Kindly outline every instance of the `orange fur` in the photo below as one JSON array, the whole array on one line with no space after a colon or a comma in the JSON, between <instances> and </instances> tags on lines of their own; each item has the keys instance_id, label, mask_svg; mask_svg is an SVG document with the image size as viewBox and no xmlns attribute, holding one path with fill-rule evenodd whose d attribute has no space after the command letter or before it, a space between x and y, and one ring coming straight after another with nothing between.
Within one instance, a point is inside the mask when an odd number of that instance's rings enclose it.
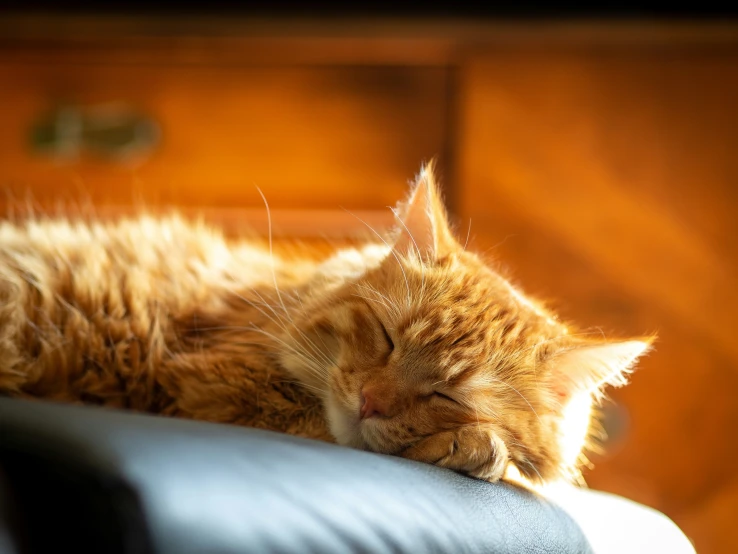
<instances>
[{"instance_id":1,"label":"orange fur","mask_svg":"<svg viewBox=\"0 0 738 554\"><path fill-rule=\"evenodd\" d=\"M0 225L0 394L98 404L183 417L261 427L438 464L492 481L503 477L510 463L528 479L546 482L561 476L576 477L577 460L586 441L592 406L606 384L623 384L623 376L649 345L649 340L613 342L583 338L522 294L454 239L429 166L424 168L407 201L397 207L398 226L392 238L341 251L321 262L273 257L255 241L228 243L218 232L174 218L86 224L57 220ZM371 417L360 417L365 396L374 402Z\"/></svg>"}]
</instances>

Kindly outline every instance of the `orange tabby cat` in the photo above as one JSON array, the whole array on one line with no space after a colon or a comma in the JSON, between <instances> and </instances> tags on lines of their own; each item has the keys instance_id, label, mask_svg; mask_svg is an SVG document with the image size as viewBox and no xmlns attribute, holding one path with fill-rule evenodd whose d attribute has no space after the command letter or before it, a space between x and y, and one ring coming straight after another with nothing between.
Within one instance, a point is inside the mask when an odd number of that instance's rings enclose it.
<instances>
[{"instance_id":1,"label":"orange tabby cat","mask_svg":"<svg viewBox=\"0 0 738 554\"><path fill-rule=\"evenodd\" d=\"M266 428L437 464L493 481L503 477L510 464L525 477L544 482L577 475L577 462L587 438L593 402L606 384L623 384L625 373L648 348L650 340L604 341L573 333L455 241L429 166L422 171L408 200L397 208L398 226L390 244L383 240L338 252L323 262L275 257L255 242L228 243L216 231L175 218L159 220L146 217L114 224L86 224L60 220L0 224L0 394L107 405L183 417Z\"/></svg>"}]
</instances>

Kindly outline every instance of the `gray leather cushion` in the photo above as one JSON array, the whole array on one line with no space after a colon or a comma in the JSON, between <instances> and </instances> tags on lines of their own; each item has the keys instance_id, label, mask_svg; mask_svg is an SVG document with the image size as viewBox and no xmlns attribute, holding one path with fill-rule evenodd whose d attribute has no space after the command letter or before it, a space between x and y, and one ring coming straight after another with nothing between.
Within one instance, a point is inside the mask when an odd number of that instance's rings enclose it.
<instances>
[{"instance_id":1,"label":"gray leather cushion","mask_svg":"<svg viewBox=\"0 0 738 554\"><path fill-rule=\"evenodd\" d=\"M0 398L0 467L10 481L19 537L28 552L82 551L175 554L212 552L335 553L360 552L383 553L517 553L522 552L577 553L591 552L589 544L573 520L556 505L507 484L489 484L428 465L264 431L107 410Z\"/></svg>"}]
</instances>

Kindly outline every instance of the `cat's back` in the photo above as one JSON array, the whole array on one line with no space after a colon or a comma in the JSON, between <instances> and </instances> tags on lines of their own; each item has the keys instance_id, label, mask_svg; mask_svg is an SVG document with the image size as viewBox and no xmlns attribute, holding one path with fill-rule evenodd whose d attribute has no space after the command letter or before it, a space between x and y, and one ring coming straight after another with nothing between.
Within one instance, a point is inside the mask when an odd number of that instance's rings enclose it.
<instances>
[{"instance_id":1,"label":"cat's back","mask_svg":"<svg viewBox=\"0 0 738 554\"><path fill-rule=\"evenodd\" d=\"M188 222L176 216L162 218L143 216L115 222L88 221L61 219L28 220L18 223L0 222L0 287L15 290L22 295L25 290L34 290L44 296L58 296L72 303L94 303L96 298L116 292L140 298L154 298L160 303L176 303L198 302L215 286L228 286L230 280L248 284L265 280L270 276L271 259L268 252L256 241L241 241L236 244L228 243L221 233L203 224Z\"/></svg>"},{"instance_id":2,"label":"cat's back","mask_svg":"<svg viewBox=\"0 0 738 554\"><path fill-rule=\"evenodd\" d=\"M83 379L88 367L137 367L141 363L154 366L168 350L172 323L180 314L217 305L227 292L269 281L272 277L272 261L268 251L256 241L228 242L221 233L203 224L188 222L176 216L162 218L143 216L114 222L41 219L0 223L0 392L28 387L29 379L35 383L34 393L39 394L46 380L60 382Z\"/></svg>"}]
</instances>

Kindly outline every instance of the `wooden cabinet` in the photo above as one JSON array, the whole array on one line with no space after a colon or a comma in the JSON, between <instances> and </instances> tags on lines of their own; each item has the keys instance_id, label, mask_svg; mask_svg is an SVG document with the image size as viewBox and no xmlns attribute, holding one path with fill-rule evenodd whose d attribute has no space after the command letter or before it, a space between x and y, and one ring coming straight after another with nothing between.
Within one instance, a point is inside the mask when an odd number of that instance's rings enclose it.
<instances>
[{"instance_id":1,"label":"wooden cabinet","mask_svg":"<svg viewBox=\"0 0 738 554\"><path fill-rule=\"evenodd\" d=\"M195 55L190 47L176 48L177 37L151 45L151 61L136 54L143 47L134 40L97 38L83 48L72 38L41 45L31 40L8 40L0 51L0 181L22 205L31 191L34 203L44 210L90 202L100 209L120 210L136 205L158 208L172 205L190 211L202 210L235 225L237 209L256 226L264 224L265 212L259 188L278 214L276 230L299 235L343 232L363 224L344 210L355 211L375 222L390 221L388 208L403 197L422 160L445 157L448 137L447 115L450 69L441 65L315 63L267 62L271 52L258 44L213 38L197 46ZM322 46L327 58L340 43ZM321 214L307 222L305 211ZM129 53L121 42L131 42Z\"/></svg>"},{"instance_id":2,"label":"wooden cabinet","mask_svg":"<svg viewBox=\"0 0 738 554\"><path fill-rule=\"evenodd\" d=\"M378 227L390 223L388 207L401 197L424 159L439 158L446 197L463 234L471 221L470 242L515 282L591 332L612 336L659 332L656 350L643 361L628 387L614 392L607 408L615 435L586 477L592 486L624 495L667 512L694 538L701 553L738 550L731 514L738 510L738 481L733 474L738 448L738 349L737 237L738 130L738 27L728 24L528 24L339 21L303 22L26 17L0 21L0 183L20 205L32 194L30 203L51 211L61 199L68 207L91 200L99 212L174 205L188 213L201 212L235 232L244 228L267 229L259 186L274 211L275 232L288 237L344 237L367 229L354 215ZM125 149L134 134L131 120L140 125L139 148ZM57 136L48 124L61 116Z\"/></svg>"}]
</instances>

